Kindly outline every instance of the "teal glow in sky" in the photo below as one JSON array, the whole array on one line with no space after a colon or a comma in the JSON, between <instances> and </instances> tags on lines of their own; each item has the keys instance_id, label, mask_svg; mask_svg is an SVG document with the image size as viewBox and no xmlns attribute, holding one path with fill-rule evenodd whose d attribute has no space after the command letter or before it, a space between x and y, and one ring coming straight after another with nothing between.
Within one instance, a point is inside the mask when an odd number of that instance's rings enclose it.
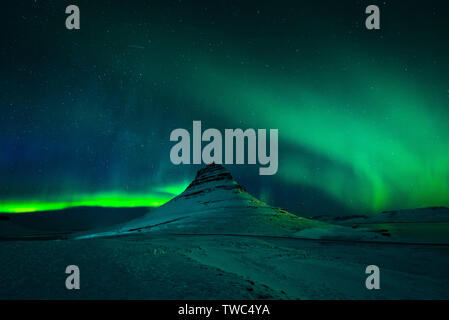
<instances>
[{"instance_id":1,"label":"teal glow in sky","mask_svg":"<svg viewBox=\"0 0 449 320\"><path fill-rule=\"evenodd\" d=\"M61 28L60 6L49 2L8 3L3 49L0 53L3 72L0 76L1 95L0 132L0 211L17 212L56 209L80 205L115 206L158 206L180 192L194 177L199 167L171 165L169 133L176 128L191 129L192 120L201 120L204 128L271 128L279 130L279 171L274 177L259 177L256 167L230 166L232 174L252 194L300 215L356 213L376 213L384 210L449 205L449 41L449 10L445 1L408 1L406 13L401 1L381 4L381 31L367 31L364 26L365 4L358 2L315 1L306 3L297 1L245 3L231 1L224 6L214 2L105 2L79 1L82 14L82 29L71 33Z\"/></svg>"},{"instance_id":2,"label":"teal glow in sky","mask_svg":"<svg viewBox=\"0 0 449 320\"><path fill-rule=\"evenodd\" d=\"M306 79L288 82L281 76L268 78L255 74L242 80L223 69L205 70L205 74L217 75L198 85L208 94L197 94L202 100L207 99L206 105L220 106L219 110L226 117L232 118L237 112L244 119L250 119L253 126L260 128L279 128L281 139L292 148L306 149L317 157L331 160L332 165L321 165L306 158L280 152L279 178L289 184L309 185L323 190L338 201L345 202L348 206L373 212L394 208L410 208L449 204L449 135L448 116L449 98L443 88L438 92L431 84L421 83L399 68L354 70L348 65L348 71L327 74L321 83L321 88L311 88ZM224 88L233 95L219 95Z\"/></svg>"}]
</instances>

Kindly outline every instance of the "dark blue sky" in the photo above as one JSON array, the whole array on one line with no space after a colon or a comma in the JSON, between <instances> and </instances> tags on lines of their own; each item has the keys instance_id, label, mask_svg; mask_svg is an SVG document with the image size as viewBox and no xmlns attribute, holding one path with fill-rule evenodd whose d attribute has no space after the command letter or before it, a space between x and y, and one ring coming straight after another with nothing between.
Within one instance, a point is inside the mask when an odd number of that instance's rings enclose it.
<instances>
[{"instance_id":1,"label":"dark blue sky","mask_svg":"<svg viewBox=\"0 0 449 320\"><path fill-rule=\"evenodd\" d=\"M449 87L448 45L449 9L446 1L273 1L94 1L36 1L2 2L1 98L0 127L0 204L71 202L95 200L100 204L108 194L128 202L141 194L156 199L167 197L166 190L177 190L193 179L198 166L174 166L169 160L170 132L178 127L191 130L192 120L201 120L205 128L279 128L279 172L274 176L258 176L258 166L229 166L235 178L255 196L299 214L371 213L391 209L449 204L449 160L448 151ZM381 10L381 31L365 30L365 6L377 3ZM81 9L81 30L65 30L65 6L76 3Z\"/></svg>"}]
</instances>

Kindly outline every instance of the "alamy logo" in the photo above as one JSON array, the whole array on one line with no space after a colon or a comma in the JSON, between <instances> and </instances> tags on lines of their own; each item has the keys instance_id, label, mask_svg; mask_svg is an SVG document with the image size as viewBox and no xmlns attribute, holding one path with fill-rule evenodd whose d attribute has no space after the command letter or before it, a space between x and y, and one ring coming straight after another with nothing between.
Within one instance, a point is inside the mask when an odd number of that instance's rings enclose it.
<instances>
[{"instance_id":1,"label":"alamy logo","mask_svg":"<svg viewBox=\"0 0 449 320\"><path fill-rule=\"evenodd\" d=\"M376 289L376 290L380 289L380 270L378 266L374 265L370 265L366 267L365 273L369 275L365 281L365 285L368 290Z\"/></svg>"},{"instance_id":2,"label":"alamy logo","mask_svg":"<svg viewBox=\"0 0 449 320\"><path fill-rule=\"evenodd\" d=\"M78 6L74 5L70 5L66 8L65 12L66 14L70 14L66 19L66 28L69 30L75 29L79 30L80 28L80 10Z\"/></svg>"},{"instance_id":3,"label":"alamy logo","mask_svg":"<svg viewBox=\"0 0 449 320\"><path fill-rule=\"evenodd\" d=\"M235 164L245 164L245 139L247 142L247 164L256 164L256 158L263 167L259 168L259 175L275 175L278 169L278 129L270 129L270 145L269 154L267 154L267 134L266 129L258 129L257 132L253 129L225 129L224 138L225 147L224 154L224 164L234 164L234 144L235 146ZM202 133L201 125L201 121L193 121L193 161L191 161L191 137L189 132L185 129L179 128L172 131L170 135L170 141L177 141L170 151L170 158L172 163L176 165L183 164L209 164L214 163L219 164L223 164L223 150L222 146L223 140L221 132L213 128L209 128ZM209 142L209 143L202 148L202 142Z\"/></svg>"},{"instance_id":4,"label":"alamy logo","mask_svg":"<svg viewBox=\"0 0 449 320\"><path fill-rule=\"evenodd\" d=\"M74 289L79 290L80 288L80 271L78 266L74 265L70 265L66 267L65 273L70 275L66 278L65 285L68 290L72 290Z\"/></svg>"}]
</instances>

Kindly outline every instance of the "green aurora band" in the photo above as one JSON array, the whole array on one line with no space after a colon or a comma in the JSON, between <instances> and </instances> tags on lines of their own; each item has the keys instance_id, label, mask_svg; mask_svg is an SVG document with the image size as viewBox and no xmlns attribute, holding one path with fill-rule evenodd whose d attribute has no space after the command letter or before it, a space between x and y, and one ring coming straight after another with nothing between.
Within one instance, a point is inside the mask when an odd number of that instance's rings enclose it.
<instances>
[{"instance_id":1,"label":"green aurora band","mask_svg":"<svg viewBox=\"0 0 449 320\"><path fill-rule=\"evenodd\" d=\"M184 189L187 183L179 183L192 168L172 166L168 157L169 134L173 129L181 127L191 130L192 120L202 120L203 128L271 128L279 130L279 172L273 177L252 177L246 188L266 184L266 189L255 196L276 199L274 194L310 188L324 194L353 213L368 214L382 211L433 206L449 206L449 65L447 61L447 29L433 24L441 20L416 25L424 12L420 10L406 23L397 15L385 16L385 28L378 32L366 32L357 7L350 13L321 10L322 4L316 3L317 8L297 8L291 12L281 6L265 11L265 16L259 16L251 3L245 15L235 17L229 12L221 17L222 8L214 12L201 13L197 10L179 12L152 10L119 9L116 13L132 12L132 23L111 24L110 12L96 18L79 33L82 46L65 37L58 42L76 53L70 60L74 66L92 66L109 76L100 81L85 76L94 74L90 67L83 73L89 88L109 88L106 95L117 98L119 127L145 139L152 136L152 125L162 140L150 139L146 153L127 148L118 148L120 155L127 154L133 159L159 164L156 181L145 180L145 186L132 192L126 191L127 179L120 180L121 172L126 177L128 161L114 170L103 172L105 180L117 173L117 184L98 186L103 190L113 191L88 193L76 176L59 177L54 187L51 180L43 182L39 190L45 190L51 186L51 192L20 198L20 178L15 190L0 200L0 212L28 212L88 205L125 207L162 205ZM79 105L64 109L54 108L52 120L64 127L71 123L64 117L56 117L63 110L70 110L70 117L79 120L81 127L75 134L110 132L114 137L116 127L110 128L108 119L109 103L104 113L101 94L81 93L78 98ZM34 117L33 122L48 124L46 111L41 119ZM268 23L277 16L286 18L285 23ZM147 191L146 186L161 183L165 186ZM125 78L123 92L114 89ZM172 17L175 22L165 27L167 17ZM141 175L131 177L130 181L147 178ZM292 203L302 201L299 193ZM68 70L57 74L77 74ZM88 34L95 35L95 41L90 41ZM49 35L43 34L40 39L44 41ZM288 207L286 202L274 204ZM183 176L168 175L169 171ZM270 180L277 184L271 189ZM360 28L354 29L356 21Z\"/></svg>"},{"instance_id":2,"label":"green aurora band","mask_svg":"<svg viewBox=\"0 0 449 320\"><path fill-rule=\"evenodd\" d=\"M5 213L26 213L44 211L60 210L75 207L82 207L86 206L93 207L113 207L117 208L124 207L158 207L167 202L180 193L187 187L187 183L181 183L177 185L169 185L160 188L156 188L155 192L144 194L133 194L121 192L107 192L95 194L72 194L69 196L60 196L57 202L51 199L47 200L20 200L4 202L0 203L0 212Z\"/></svg>"},{"instance_id":3,"label":"green aurora band","mask_svg":"<svg viewBox=\"0 0 449 320\"><path fill-rule=\"evenodd\" d=\"M285 75L274 79L255 72L241 77L235 68L230 72L225 68L206 66L200 79L208 79L195 86L197 101L204 106L214 106L214 111L219 110L223 116L234 119L237 115L253 128L278 128L280 141L297 148L305 149L319 157L329 159L328 165L322 167L292 152L284 153L280 149L278 178L287 184L311 186L324 191L334 199L354 210L365 213L374 213L386 210L449 205L449 127L447 122L448 92L435 90L431 84L425 84L405 75L397 67L386 70L372 68L334 73L331 80L324 73L317 87L310 86L310 79L306 76L295 81ZM190 86L184 94L195 92ZM223 91L233 93L223 95Z\"/></svg>"},{"instance_id":4,"label":"green aurora band","mask_svg":"<svg viewBox=\"0 0 449 320\"><path fill-rule=\"evenodd\" d=\"M431 84L418 83L416 79L408 78L398 70L369 69L346 71L339 80L330 81L324 73L318 86L311 85L307 77L288 79L288 75L279 74L277 78L255 71L241 76L238 67L231 68L203 63L195 78L187 86L184 82L178 83L177 88L181 94L194 100L201 106L209 109L231 123L238 117L244 121L239 127L268 128L278 128L280 143L307 150L316 156L328 160L328 164L317 168L317 164L293 152L284 153L281 147L279 154L279 170L275 178L288 185L309 186L320 190L352 210L363 213L375 213L386 210L436 206L449 206L449 127L447 123L447 92L433 92ZM184 190L188 182L160 187L155 194L129 194L121 191L94 195L70 195L71 201L42 201L23 200L0 203L0 211L13 213L60 209L78 206L104 206L117 207L160 206ZM205 120L203 130L209 125Z\"/></svg>"}]
</instances>

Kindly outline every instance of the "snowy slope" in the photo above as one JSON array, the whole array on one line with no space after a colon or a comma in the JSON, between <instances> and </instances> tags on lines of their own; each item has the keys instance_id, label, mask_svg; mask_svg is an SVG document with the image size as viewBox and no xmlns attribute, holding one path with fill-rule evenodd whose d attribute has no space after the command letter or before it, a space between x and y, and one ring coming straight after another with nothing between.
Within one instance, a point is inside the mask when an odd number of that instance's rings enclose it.
<instances>
[{"instance_id":1,"label":"snowy slope","mask_svg":"<svg viewBox=\"0 0 449 320\"><path fill-rule=\"evenodd\" d=\"M374 216L370 217L360 217L346 220L345 223L413 223L424 222L422 223L431 222L449 222L449 208L441 207L431 207L427 208L411 209L406 210L386 211Z\"/></svg>"}]
</instances>

